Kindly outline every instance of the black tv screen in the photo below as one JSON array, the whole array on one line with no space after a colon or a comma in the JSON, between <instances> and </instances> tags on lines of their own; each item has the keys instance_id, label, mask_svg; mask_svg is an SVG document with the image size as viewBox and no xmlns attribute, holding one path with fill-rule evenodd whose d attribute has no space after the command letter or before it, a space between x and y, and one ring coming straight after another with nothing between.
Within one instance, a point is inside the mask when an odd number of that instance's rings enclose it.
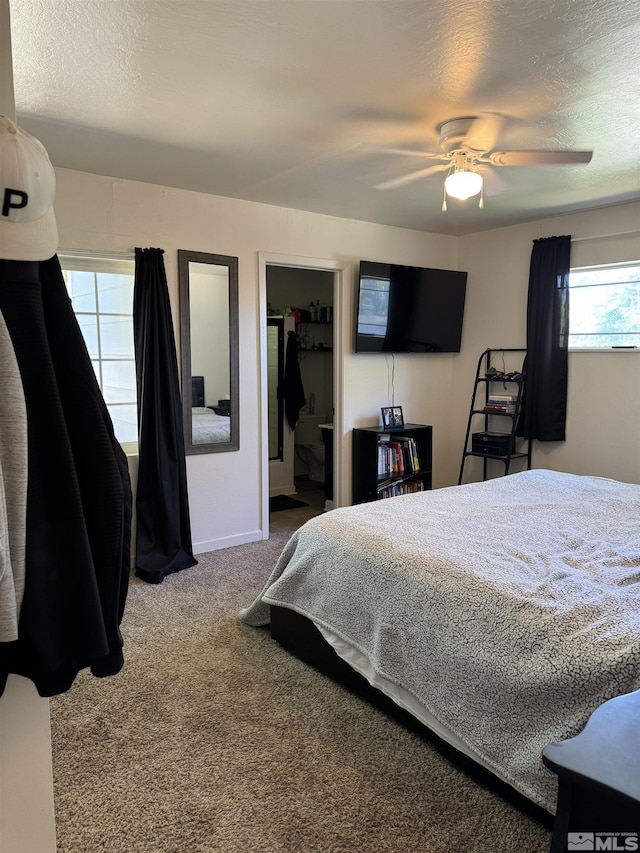
<instances>
[{"instance_id":1,"label":"black tv screen","mask_svg":"<svg viewBox=\"0 0 640 853\"><path fill-rule=\"evenodd\" d=\"M359 268L357 321L355 351L359 353L383 352L388 353L455 353L460 349L467 276L466 272L362 261Z\"/></svg>"}]
</instances>

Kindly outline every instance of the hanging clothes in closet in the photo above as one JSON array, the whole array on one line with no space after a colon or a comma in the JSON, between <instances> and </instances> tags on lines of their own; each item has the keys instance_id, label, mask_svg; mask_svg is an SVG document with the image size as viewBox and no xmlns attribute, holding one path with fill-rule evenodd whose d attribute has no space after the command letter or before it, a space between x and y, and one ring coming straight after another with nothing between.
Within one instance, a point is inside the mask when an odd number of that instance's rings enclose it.
<instances>
[{"instance_id":1,"label":"hanging clothes in closet","mask_svg":"<svg viewBox=\"0 0 640 853\"><path fill-rule=\"evenodd\" d=\"M298 355L299 346L296 332L288 331L285 359L284 375L280 393L284 401L285 415L291 430L294 430L299 418L299 412L305 406L306 400L301 374Z\"/></svg>"},{"instance_id":2,"label":"hanging clothes in closet","mask_svg":"<svg viewBox=\"0 0 640 853\"><path fill-rule=\"evenodd\" d=\"M66 692L81 669L88 668L98 677L116 674L123 667L123 641L120 628L128 589L132 502L127 460L117 440L68 295L57 257L57 231L53 214L55 175L42 145L5 118L0 118L0 193L5 198L0 221L0 310L12 344L21 379L26 417L26 501L24 509L24 592L17 622L17 639L0 643L0 695L10 672L32 679L41 697ZM6 512L0 540L20 531L19 509L14 503L11 516Z\"/></svg>"}]
</instances>

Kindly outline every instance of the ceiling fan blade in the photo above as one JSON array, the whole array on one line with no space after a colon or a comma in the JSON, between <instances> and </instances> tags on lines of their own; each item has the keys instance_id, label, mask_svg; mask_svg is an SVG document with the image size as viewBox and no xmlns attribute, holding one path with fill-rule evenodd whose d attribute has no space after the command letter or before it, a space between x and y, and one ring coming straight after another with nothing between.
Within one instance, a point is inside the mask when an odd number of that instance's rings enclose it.
<instances>
[{"instance_id":1,"label":"ceiling fan blade","mask_svg":"<svg viewBox=\"0 0 640 853\"><path fill-rule=\"evenodd\" d=\"M593 151L575 151L532 150L524 151L493 152L488 158L493 165L500 166L542 165L565 164L585 164L591 162Z\"/></svg>"},{"instance_id":2,"label":"ceiling fan blade","mask_svg":"<svg viewBox=\"0 0 640 853\"><path fill-rule=\"evenodd\" d=\"M483 178L484 184L483 190L485 197L492 197L508 190L509 186L505 178L500 175L498 171L489 167L485 167L478 170Z\"/></svg>"},{"instance_id":3,"label":"ceiling fan blade","mask_svg":"<svg viewBox=\"0 0 640 853\"><path fill-rule=\"evenodd\" d=\"M443 152L434 152L406 149L357 143L353 148L369 153L385 153L397 155L403 155L431 159L436 158L443 159Z\"/></svg>"},{"instance_id":4,"label":"ceiling fan blade","mask_svg":"<svg viewBox=\"0 0 640 853\"><path fill-rule=\"evenodd\" d=\"M464 140L464 144L465 148L475 151L484 152L489 152L495 147L500 133L505 123L505 118L497 114L487 113L481 115L473 121L468 131Z\"/></svg>"},{"instance_id":5,"label":"ceiling fan blade","mask_svg":"<svg viewBox=\"0 0 640 853\"><path fill-rule=\"evenodd\" d=\"M434 173L449 169L449 164L439 164L428 167L382 183L374 186L373 189L384 190L391 189L406 185Z\"/></svg>"}]
</instances>

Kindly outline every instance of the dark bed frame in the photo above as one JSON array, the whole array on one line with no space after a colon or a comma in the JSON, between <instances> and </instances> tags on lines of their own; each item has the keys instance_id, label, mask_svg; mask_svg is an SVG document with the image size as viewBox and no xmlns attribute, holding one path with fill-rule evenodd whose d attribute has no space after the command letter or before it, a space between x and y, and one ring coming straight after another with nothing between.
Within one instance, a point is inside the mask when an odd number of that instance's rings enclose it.
<instances>
[{"instance_id":1,"label":"dark bed frame","mask_svg":"<svg viewBox=\"0 0 640 853\"><path fill-rule=\"evenodd\" d=\"M550 853L565 853L568 831L616 831L640 833L640 691L610 700L594 711L586 728L576 737L546 747L542 757L544 764L559 777L559 797L555 817L446 742L373 686L341 659L310 620L287 608L271 606L271 637L288 651L356 694L428 742L442 755L464 771L478 783L490 789L553 832Z\"/></svg>"},{"instance_id":2,"label":"dark bed frame","mask_svg":"<svg viewBox=\"0 0 640 853\"><path fill-rule=\"evenodd\" d=\"M378 690L340 658L312 622L294 611L271 605L271 637L288 651L381 710L409 730L426 740L442 755L463 770L477 782L492 790L549 829L553 826L554 816L516 791L489 771L444 741L410 714Z\"/></svg>"}]
</instances>

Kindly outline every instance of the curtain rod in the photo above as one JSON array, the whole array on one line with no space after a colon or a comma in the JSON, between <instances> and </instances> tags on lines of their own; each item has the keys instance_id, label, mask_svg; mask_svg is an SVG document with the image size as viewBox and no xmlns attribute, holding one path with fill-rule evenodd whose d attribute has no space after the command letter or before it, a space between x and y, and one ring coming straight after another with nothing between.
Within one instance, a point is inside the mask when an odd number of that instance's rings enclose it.
<instances>
[{"instance_id":1,"label":"curtain rod","mask_svg":"<svg viewBox=\"0 0 640 853\"><path fill-rule=\"evenodd\" d=\"M640 229L631 230L618 232L598 235L581 237L572 237L571 242L578 242L601 239L612 238L640 234Z\"/></svg>"},{"instance_id":2,"label":"curtain rod","mask_svg":"<svg viewBox=\"0 0 640 853\"><path fill-rule=\"evenodd\" d=\"M83 250L59 248L57 254L68 257L79 258L111 259L118 260L135 260L135 250L124 252L113 252L109 250Z\"/></svg>"}]
</instances>

